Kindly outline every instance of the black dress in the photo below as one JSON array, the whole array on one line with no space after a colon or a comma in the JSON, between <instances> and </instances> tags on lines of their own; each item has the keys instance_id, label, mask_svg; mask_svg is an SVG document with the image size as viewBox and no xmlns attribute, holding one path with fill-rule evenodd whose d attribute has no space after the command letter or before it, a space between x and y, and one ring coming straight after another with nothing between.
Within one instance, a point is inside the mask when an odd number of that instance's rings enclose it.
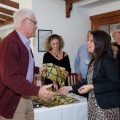
<instances>
[{"instance_id":1,"label":"black dress","mask_svg":"<svg viewBox=\"0 0 120 120\"><path fill-rule=\"evenodd\" d=\"M43 63L52 63L59 66L66 68L66 71L68 71L70 75L71 71L70 64L69 56L68 55L64 56L65 52L63 52L63 58L60 60L56 59L50 52L46 52L43 57ZM53 82L49 79L45 78L44 84L47 85L48 84L52 84ZM66 79L65 84L65 86L68 86L68 82Z\"/></svg>"}]
</instances>

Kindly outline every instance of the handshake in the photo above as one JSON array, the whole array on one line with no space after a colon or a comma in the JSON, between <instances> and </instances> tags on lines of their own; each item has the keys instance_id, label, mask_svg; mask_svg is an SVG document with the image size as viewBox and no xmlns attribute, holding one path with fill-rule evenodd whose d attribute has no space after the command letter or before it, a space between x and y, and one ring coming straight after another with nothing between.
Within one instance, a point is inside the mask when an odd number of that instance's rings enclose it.
<instances>
[{"instance_id":1,"label":"handshake","mask_svg":"<svg viewBox=\"0 0 120 120\"><path fill-rule=\"evenodd\" d=\"M43 100L48 100L56 94L57 93L49 90L48 89L52 87L52 84L49 85L45 85L41 86L38 94L38 97L42 99Z\"/></svg>"},{"instance_id":2,"label":"handshake","mask_svg":"<svg viewBox=\"0 0 120 120\"><path fill-rule=\"evenodd\" d=\"M52 76L52 78L48 78L52 80L53 81L53 84L52 84L48 85L41 86L38 94L38 97L44 100L47 100L54 96L56 93L56 92L51 91L47 90L53 86L51 85L53 85L56 90L58 90L58 85L57 87L55 83L54 85L55 82L56 84L56 81L54 81L52 79L55 79L56 76ZM58 72L55 71L58 71L58 66L54 65L55 64L47 64L48 66L48 68L41 67L40 70L40 75L44 75L42 74L46 75L44 73L48 71L52 71L54 74ZM59 73L57 79L59 80L57 82L59 82L62 86L62 84L65 80L64 81L64 76L63 75L65 74L60 74ZM61 70L62 68L65 73L65 69L61 67L59 69L61 68ZM51 65L55 66L53 67L51 67ZM62 76L60 78L59 76L59 75ZM58 79L59 77L60 79ZM53 68L55 69L52 69Z\"/></svg>"}]
</instances>

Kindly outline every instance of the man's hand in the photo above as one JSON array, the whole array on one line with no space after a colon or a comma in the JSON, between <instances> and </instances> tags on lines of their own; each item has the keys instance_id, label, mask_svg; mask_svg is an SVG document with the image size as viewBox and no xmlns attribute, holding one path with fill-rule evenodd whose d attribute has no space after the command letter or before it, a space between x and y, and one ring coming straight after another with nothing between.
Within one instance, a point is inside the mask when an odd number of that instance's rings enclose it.
<instances>
[{"instance_id":1,"label":"man's hand","mask_svg":"<svg viewBox=\"0 0 120 120\"><path fill-rule=\"evenodd\" d=\"M55 92L54 92L47 90L49 88L53 85L51 84L49 85L47 85L41 86L38 94L38 97L44 100L48 100L49 99L55 95Z\"/></svg>"}]
</instances>

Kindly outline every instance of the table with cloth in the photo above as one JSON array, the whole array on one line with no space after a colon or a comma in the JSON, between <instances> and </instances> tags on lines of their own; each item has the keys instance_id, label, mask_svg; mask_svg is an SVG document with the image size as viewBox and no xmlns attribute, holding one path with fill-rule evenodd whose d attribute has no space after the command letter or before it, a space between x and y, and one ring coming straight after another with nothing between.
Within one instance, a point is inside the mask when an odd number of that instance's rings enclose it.
<instances>
[{"instance_id":1,"label":"table with cloth","mask_svg":"<svg viewBox=\"0 0 120 120\"><path fill-rule=\"evenodd\" d=\"M68 93L67 96L75 98L79 100L79 101L65 105L61 105L54 107L50 107L50 108L43 106L39 108L34 108L34 120L88 120L87 117L88 117L87 114L87 98L77 95L76 95L72 93Z\"/></svg>"}]
</instances>

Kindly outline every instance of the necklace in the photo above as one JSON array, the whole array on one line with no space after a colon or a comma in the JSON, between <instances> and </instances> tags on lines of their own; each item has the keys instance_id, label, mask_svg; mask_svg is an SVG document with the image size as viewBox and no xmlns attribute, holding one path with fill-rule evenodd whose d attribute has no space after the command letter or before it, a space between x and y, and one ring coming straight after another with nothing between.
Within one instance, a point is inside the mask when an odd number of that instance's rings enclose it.
<instances>
[{"instance_id":1,"label":"necklace","mask_svg":"<svg viewBox=\"0 0 120 120\"><path fill-rule=\"evenodd\" d=\"M57 58L59 57L59 53L61 52L55 53L52 52L54 51L51 51L54 56L55 54L56 59Z\"/></svg>"},{"instance_id":2,"label":"necklace","mask_svg":"<svg viewBox=\"0 0 120 120\"><path fill-rule=\"evenodd\" d=\"M59 54L54 55L58 58L59 56Z\"/></svg>"}]
</instances>

